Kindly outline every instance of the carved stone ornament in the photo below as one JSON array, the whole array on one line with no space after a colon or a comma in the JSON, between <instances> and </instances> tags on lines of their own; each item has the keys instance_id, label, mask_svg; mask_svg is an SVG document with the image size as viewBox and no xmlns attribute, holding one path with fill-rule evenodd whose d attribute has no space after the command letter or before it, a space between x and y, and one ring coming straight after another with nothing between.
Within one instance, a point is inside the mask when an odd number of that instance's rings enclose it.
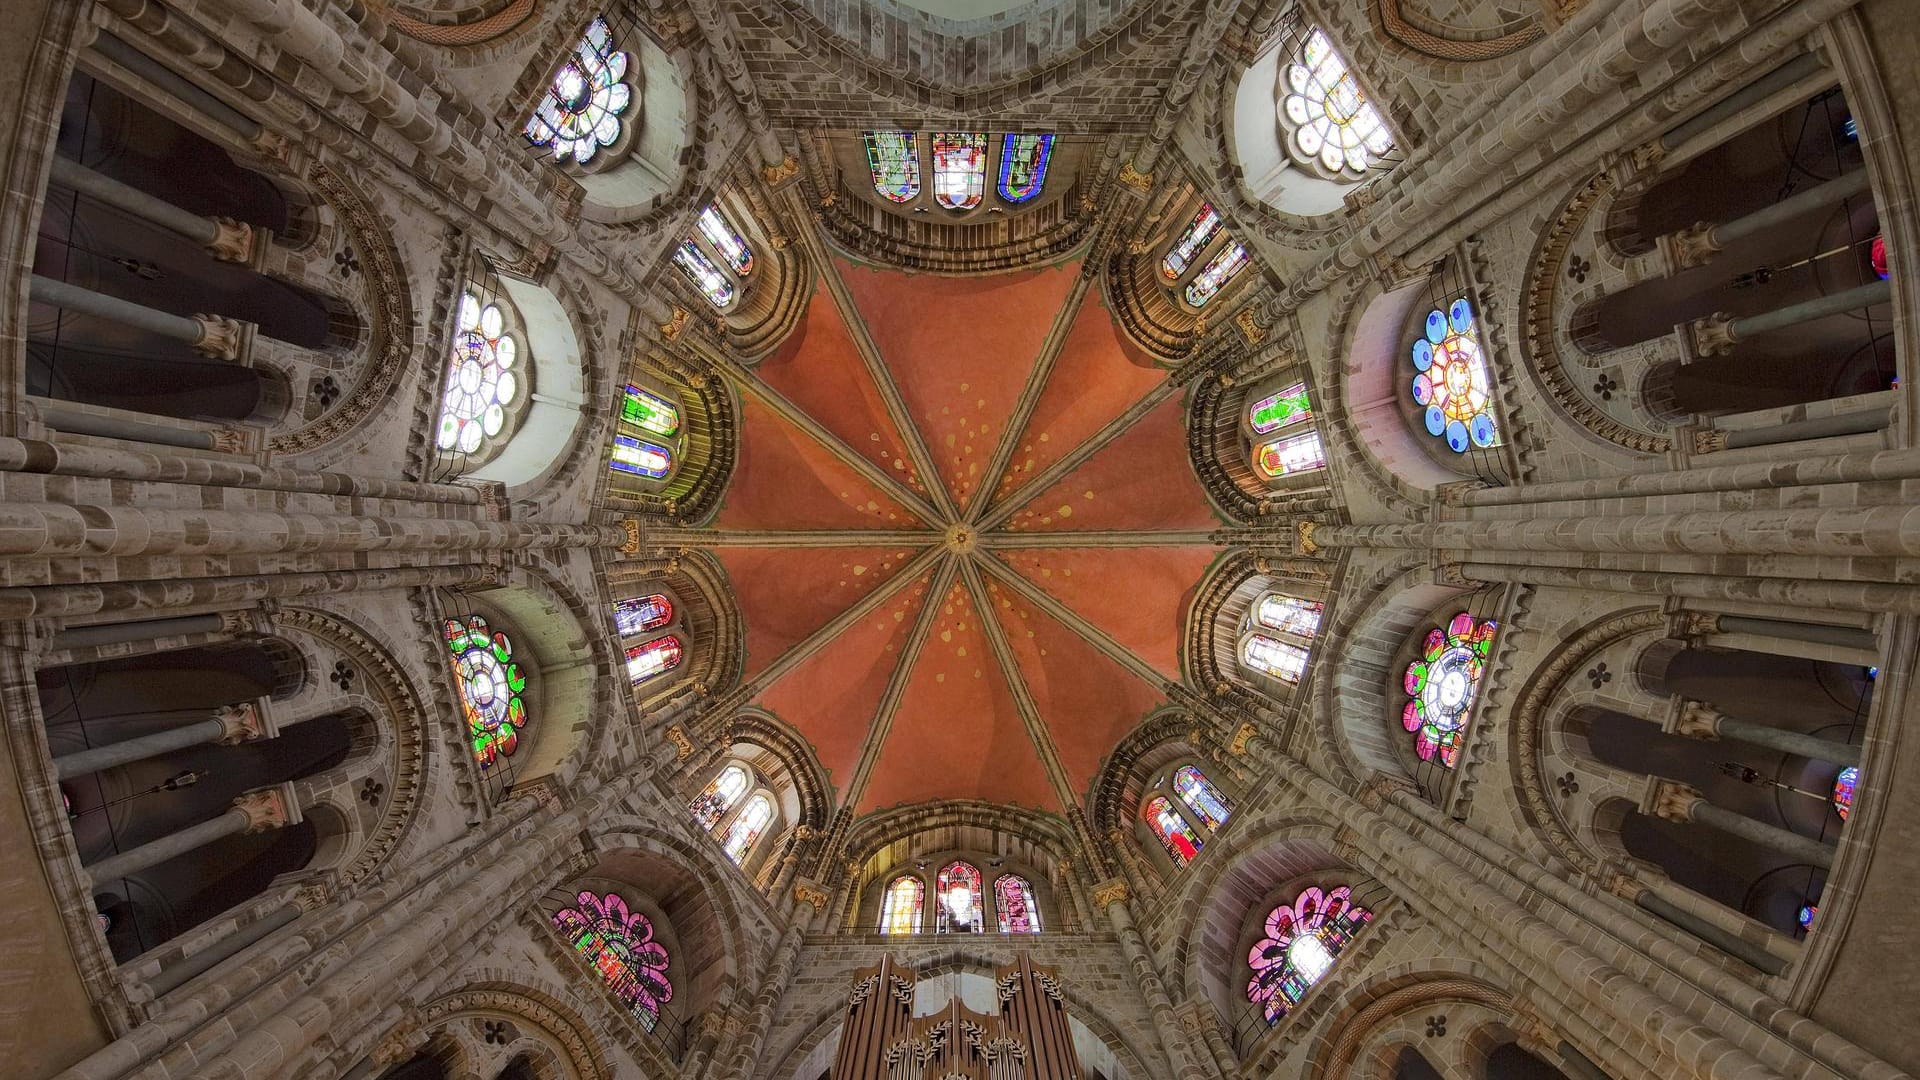
<instances>
[{"instance_id":1,"label":"carved stone ornament","mask_svg":"<svg viewBox=\"0 0 1920 1080\"><path fill-rule=\"evenodd\" d=\"M829 896L823 889L803 881L797 881L793 888L793 897L799 903L808 905L817 910L825 910L829 901Z\"/></svg>"},{"instance_id":2,"label":"carved stone ornament","mask_svg":"<svg viewBox=\"0 0 1920 1080\"><path fill-rule=\"evenodd\" d=\"M1245 754L1250 743L1258 735L1258 729L1254 724L1249 722L1241 725L1236 731L1230 743L1229 750L1233 755L1240 756Z\"/></svg>"},{"instance_id":3,"label":"carved stone ornament","mask_svg":"<svg viewBox=\"0 0 1920 1080\"><path fill-rule=\"evenodd\" d=\"M776 188L797 177L800 171L800 163L792 153L784 154L780 162L764 165L761 171L763 180L769 188Z\"/></svg>"},{"instance_id":4,"label":"carved stone ornament","mask_svg":"<svg viewBox=\"0 0 1920 1080\"><path fill-rule=\"evenodd\" d=\"M215 716L222 726L222 734L218 742L222 745L231 745L258 740L266 734L266 722L255 702L243 702L222 707L216 711Z\"/></svg>"},{"instance_id":5,"label":"carved stone ornament","mask_svg":"<svg viewBox=\"0 0 1920 1080\"><path fill-rule=\"evenodd\" d=\"M1125 880L1116 878L1096 885L1092 893L1092 902L1096 908L1104 908L1116 903L1123 903L1129 899L1130 889Z\"/></svg>"},{"instance_id":6,"label":"carved stone ornament","mask_svg":"<svg viewBox=\"0 0 1920 1080\"><path fill-rule=\"evenodd\" d=\"M1315 555L1320 550L1314 539L1316 523L1308 520L1303 520L1297 523L1297 544L1300 555Z\"/></svg>"},{"instance_id":7,"label":"carved stone ornament","mask_svg":"<svg viewBox=\"0 0 1920 1080\"><path fill-rule=\"evenodd\" d=\"M1719 615L1715 613L1687 611L1680 613L1678 637L1699 637L1718 634L1722 632Z\"/></svg>"},{"instance_id":8,"label":"carved stone ornament","mask_svg":"<svg viewBox=\"0 0 1920 1080\"><path fill-rule=\"evenodd\" d=\"M1694 807L1706 801L1703 791L1690 785L1657 777L1649 777L1649 785L1641 809L1643 813L1678 823L1692 822Z\"/></svg>"},{"instance_id":9,"label":"carved stone ornament","mask_svg":"<svg viewBox=\"0 0 1920 1080\"><path fill-rule=\"evenodd\" d=\"M621 525L627 537L621 545L620 550L623 555L633 556L638 554L642 546L640 521L636 518L627 518L622 521Z\"/></svg>"},{"instance_id":10,"label":"carved stone ornament","mask_svg":"<svg viewBox=\"0 0 1920 1080\"><path fill-rule=\"evenodd\" d=\"M1728 432L1720 429L1701 428L1693 431L1693 449L1696 456L1724 451L1728 448Z\"/></svg>"},{"instance_id":11,"label":"carved stone ornament","mask_svg":"<svg viewBox=\"0 0 1920 1080\"><path fill-rule=\"evenodd\" d=\"M235 798L231 807L242 811L247 816L246 833L253 834L284 827L295 823L298 819L284 789L276 787L245 793Z\"/></svg>"},{"instance_id":12,"label":"carved stone ornament","mask_svg":"<svg viewBox=\"0 0 1920 1080\"><path fill-rule=\"evenodd\" d=\"M1635 170L1644 171L1657 165L1667 157L1669 151L1658 139L1635 148L1628 157Z\"/></svg>"},{"instance_id":13,"label":"carved stone ornament","mask_svg":"<svg viewBox=\"0 0 1920 1080\"><path fill-rule=\"evenodd\" d=\"M1689 699L1680 699L1673 720L1670 733L1697 740L1714 740L1719 737L1718 728L1722 715L1708 703Z\"/></svg>"},{"instance_id":14,"label":"carved stone ornament","mask_svg":"<svg viewBox=\"0 0 1920 1080\"><path fill-rule=\"evenodd\" d=\"M1715 237L1715 224L1702 221L1671 235L1668 240L1671 258L1675 269L1687 269L1703 265L1714 255L1722 250L1722 246Z\"/></svg>"},{"instance_id":15,"label":"carved stone ornament","mask_svg":"<svg viewBox=\"0 0 1920 1080\"><path fill-rule=\"evenodd\" d=\"M675 306L667 322L658 324L658 329L665 341L672 342L677 341L683 334L691 319L691 314L686 309Z\"/></svg>"},{"instance_id":16,"label":"carved stone ornament","mask_svg":"<svg viewBox=\"0 0 1920 1080\"><path fill-rule=\"evenodd\" d=\"M1153 184L1152 175L1139 172L1134 167L1132 161L1123 164L1117 178L1118 183L1139 195L1144 196L1151 191Z\"/></svg>"},{"instance_id":17,"label":"carved stone ornament","mask_svg":"<svg viewBox=\"0 0 1920 1080\"><path fill-rule=\"evenodd\" d=\"M412 1018L402 1019L394 1029L386 1034L369 1054L369 1058L377 1067L387 1068L408 1060L427 1040L426 1034Z\"/></svg>"},{"instance_id":18,"label":"carved stone ornament","mask_svg":"<svg viewBox=\"0 0 1920 1080\"><path fill-rule=\"evenodd\" d=\"M684 730L678 725L671 725L666 730L665 734L668 741L674 745L676 752L676 758L683 761L692 755L694 751L694 746Z\"/></svg>"},{"instance_id":19,"label":"carved stone ornament","mask_svg":"<svg viewBox=\"0 0 1920 1080\"><path fill-rule=\"evenodd\" d=\"M208 448L217 452L238 454L249 452L251 444L249 433L245 430L227 427L213 428L208 433L210 442Z\"/></svg>"},{"instance_id":20,"label":"carved stone ornament","mask_svg":"<svg viewBox=\"0 0 1920 1080\"><path fill-rule=\"evenodd\" d=\"M253 258L255 247L255 232L252 226L229 217L217 216L211 219L215 227L215 236L205 246L206 251L220 261L247 264Z\"/></svg>"},{"instance_id":21,"label":"carved stone ornament","mask_svg":"<svg viewBox=\"0 0 1920 1080\"><path fill-rule=\"evenodd\" d=\"M195 352L207 357L231 362L240 360L248 339L247 326L236 320L210 314L197 314L191 317L199 326L199 336L192 346Z\"/></svg>"},{"instance_id":22,"label":"carved stone ornament","mask_svg":"<svg viewBox=\"0 0 1920 1080\"><path fill-rule=\"evenodd\" d=\"M1253 305L1242 308L1234 318L1234 323L1248 346L1257 346L1267 339L1269 331L1258 323Z\"/></svg>"},{"instance_id":23,"label":"carved stone ornament","mask_svg":"<svg viewBox=\"0 0 1920 1080\"><path fill-rule=\"evenodd\" d=\"M1732 316L1724 312L1718 312L1688 324L1696 355L1706 357L1723 355L1729 352L1738 341L1732 330Z\"/></svg>"},{"instance_id":24,"label":"carved stone ornament","mask_svg":"<svg viewBox=\"0 0 1920 1080\"><path fill-rule=\"evenodd\" d=\"M775 233L768 238L767 246L774 250L785 250L792 245L792 239L783 233Z\"/></svg>"}]
</instances>

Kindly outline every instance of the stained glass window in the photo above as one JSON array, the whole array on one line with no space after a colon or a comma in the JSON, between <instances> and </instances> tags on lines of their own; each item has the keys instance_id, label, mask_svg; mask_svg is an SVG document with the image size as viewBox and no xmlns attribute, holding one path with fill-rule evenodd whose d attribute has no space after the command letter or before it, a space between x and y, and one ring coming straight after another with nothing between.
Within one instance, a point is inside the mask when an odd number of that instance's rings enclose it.
<instances>
[{"instance_id":1,"label":"stained glass window","mask_svg":"<svg viewBox=\"0 0 1920 1080\"><path fill-rule=\"evenodd\" d=\"M482 303L472 292L462 293L450 365L443 396L436 446L442 451L473 455L487 439L500 435L521 392L518 341L506 328L506 316L498 303Z\"/></svg>"},{"instance_id":2,"label":"stained glass window","mask_svg":"<svg viewBox=\"0 0 1920 1080\"><path fill-rule=\"evenodd\" d=\"M1176 243L1163 258L1161 272L1168 281L1176 281L1184 275L1192 262L1205 247L1222 225L1222 219L1210 202L1201 205L1194 218Z\"/></svg>"},{"instance_id":3,"label":"stained glass window","mask_svg":"<svg viewBox=\"0 0 1920 1080\"><path fill-rule=\"evenodd\" d=\"M670 438L678 432L680 425L680 416L678 407L666 400L639 387L629 384L625 389L622 405L621 421L663 437Z\"/></svg>"},{"instance_id":4,"label":"stained glass window","mask_svg":"<svg viewBox=\"0 0 1920 1080\"><path fill-rule=\"evenodd\" d=\"M631 683L637 684L657 676L678 666L682 659L683 649L680 639L674 635L667 635L642 644L631 647L626 651L627 669Z\"/></svg>"},{"instance_id":5,"label":"stained glass window","mask_svg":"<svg viewBox=\"0 0 1920 1080\"><path fill-rule=\"evenodd\" d=\"M1249 421L1254 433L1264 435L1303 420L1311 419L1312 413L1305 383L1300 381L1254 403L1249 409Z\"/></svg>"},{"instance_id":6,"label":"stained glass window","mask_svg":"<svg viewBox=\"0 0 1920 1080\"><path fill-rule=\"evenodd\" d=\"M1403 727L1414 735L1416 752L1423 761L1437 758L1447 769L1455 766L1464 729L1486 665L1496 628L1494 620L1478 621L1468 612L1457 613L1444 628L1430 629L1421 653L1405 670L1404 687L1409 699L1403 710Z\"/></svg>"},{"instance_id":7,"label":"stained glass window","mask_svg":"<svg viewBox=\"0 0 1920 1080\"><path fill-rule=\"evenodd\" d=\"M715 206L710 204L702 210L697 223L702 234L722 256L735 273L744 278L751 272L754 262L752 253L743 240Z\"/></svg>"},{"instance_id":8,"label":"stained glass window","mask_svg":"<svg viewBox=\"0 0 1920 1080\"><path fill-rule=\"evenodd\" d=\"M1263 634L1251 634L1244 640L1241 650L1241 663L1256 671L1292 683L1297 683L1303 675L1308 655L1307 650L1296 645L1280 641Z\"/></svg>"},{"instance_id":9,"label":"stained glass window","mask_svg":"<svg viewBox=\"0 0 1920 1080\"><path fill-rule=\"evenodd\" d=\"M913 131L872 131L865 133L864 141L874 187L879 194L895 203L908 203L919 194L921 182L919 161Z\"/></svg>"},{"instance_id":10,"label":"stained glass window","mask_svg":"<svg viewBox=\"0 0 1920 1080\"><path fill-rule=\"evenodd\" d=\"M714 265L710 259L689 240L684 240L673 255L673 262L714 308L723 310L734 301L735 288L731 280Z\"/></svg>"},{"instance_id":11,"label":"stained glass window","mask_svg":"<svg viewBox=\"0 0 1920 1080\"><path fill-rule=\"evenodd\" d=\"M921 928L925 886L919 877L912 875L901 875L893 880L887 888L881 910L878 932L884 934L917 934Z\"/></svg>"},{"instance_id":12,"label":"stained glass window","mask_svg":"<svg viewBox=\"0 0 1920 1080\"><path fill-rule=\"evenodd\" d=\"M1217 830L1231 815L1231 804L1211 783L1196 766L1186 765L1175 771L1172 782L1175 793L1208 830Z\"/></svg>"},{"instance_id":13,"label":"stained glass window","mask_svg":"<svg viewBox=\"0 0 1920 1080\"><path fill-rule=\"evenodd\" d=\"M712 829L725 814L746 792L750 785L750 779L746 771L738 765L728 765L688 806L695 824L704 829Z\"/></svg>"},{"instance_id":14,"label":"stained glass window","mask_svg":"<svg viewBox=\"0 0 1920 1080\"><path fill-rule=\"evenodd\" d=\"M663 594L656 593L641 597L625 599L615 602L613 609L617 632L623 636L633 635L664 626L671 622L673 617L673 607L670 600Z\"/></svg>"},{"instance_id":15,"label":"stained glass window","mask_svg":"<svg viewBox=\"0 0 1920 1080\"><path fill-rule=\"evenodd\" d=\"M653 1029L663 1008L673 997L673 989L667 971L671 960L665 947L654 939L654 927L643 913L631 910L618 894L597 895L589 890L579 892L574 907L563 908L552 917L555 927L649 1031Z\"/></svg>"},{"instance_id":16,"label":"stained glass window","mask_svg":"<svg viewBox=\"0 0 1920 1080\"><path fill-rule=\"evenodd\" d=\"M611 29L603 17L596 17L576 44L573 52L555 75L547 92L524 127L524 135L534 146L551 148L555 161L564 162L570 158L584 165L602 149L618 142L622 132L621 117L632 104L633 89L624 81L629 63L628 53L617 50Z\"/></svg>"},{"instance_id":17,"label":"stained glass window","mask_svg":"<svg viewBox=\"0 0 1920 1080\"><path fill-rule=\"evenodd\" d=\"M954 210L969 210L979 205L984 195L986 135L978 133L941 132L932 134L933 183L935 200L943 208Z\"/></svg>"},{"instance_id":18,"label":"stained glass window","mask_svg":"<svg viewBox=\"0 0 1920 1080\"><path fill-rule=\"evenodd\" d=\"M1275 594L1269 594L1262 597L1256 608L1256 621L1269 629L1307 638L1315 636L1322 616L1323 603Z\"/></svg>"},{"instance_id":19,"label":"stained glass window","mask_svg":"<svg viewBox=\"0 0 1920 1080\"><path fill-rule=\"evenodd\" d=\"M1040 917L1031 884L1022 876L1007 873L996 880L995 889L1000 933L1038 933L1041 929Z\"/></svg>"},{"instance_id":20,"label":"stained glass window","mask_svg":"<svg viewBox=\"0 0 1920 1080\"><path fill-rule=\"evenodd\" d=\"M1831 802L1836 812L1843 822L1850 817L1860 772L1858 766L1848 766L1840 770L1832 789Z\"/></svg>"},{"instance_id":21,"label":"stained glass window","mask_svg":"<svg viewBox=\"0 0 1920 1080\"><path fill-rule=\"evenodd\" d=\"M1498 444L1498 429L1492 414L1490 382L1477 333L1472 305L1464 296L1454 300L1445 311L1432 309L1426 317L1423 335L1415 341L1410 352L1416 373L1412 383L1412 399L1424 409L1424 422L1429 433L1444 440L1455 453L1464 453L1471 447L1487 448Z\"/></svg>"},{"instance_id":22,"label":"stained glass window","mask_svg":"<svg viewBox=\"0 0 1920 1080\"><path fill-rule=\"evenodd\" d=\"M499 757L510 756L517 747L519 733L525 729L528 721L524 693L529 682L513 658L513 646L506 633L491 631L485 618L476 614L460 619L446 619L443 626L444 638L450 650L458 688L473 750L482 768L491 767Z\"/></svg>"},{"instance_id":23,"label":"stained glass window","mask_svg":"<svg viewBox=\"0 0 1920 1080\"><path fill-rule=\"evenodd\" d=\"M1283 125L1290 130L1293 149L1306 161L1315 161L1329 172L1355 176L1364 172L1372 161L1392 149L1393 139L1379 114L1362 93L1355 78L1323 32L1316 28L1307 35L1298 58L1282 72L1282 98L1278 111Z\"/></svg>"},{"instance_id":24,"label":"stained glass window","mask_svg":"<svg viewBox=\"0 0 1920 1080\"><path fill-rule=\"evenodd\" d=\"M1006 202L1016 204L1028 201L1037 196L1042 189L1050 160L1051 146L1054 138L1052 134L1010 134L1004 136L1001 152L997 190L1000 198Z\"/></svg>"},{"instance_id":25,"label":"stained glass window","mask_svg":"<svg viewBox=\"0 0 1920 1080\"><path fill-rule=\"evenodd\" d=\"M738 865L743 861L772 820L774 811L771 801L765 795L756 795L747 804L728 830L723 847L729 858Z\"/></svg>"},{"instance_id":26,"label":"stained glass window","mask_svg":"<svg viewBox=\"0 0 1920 1080\"><path fill-rule=\"evenodd\" d=\"M1818 906L1813 904L1807 904L1799 908L1796 921L1803 931L1810 930L1817 914Z\"/></svg>"},{"instance_id":27,"label":"stained glass window","mask_svg":"<svg viewBox=\"0 0 1920 1080\"><path fill-rule=\"evenodd\" d=\"M1318 432L1311 432L1262 444L1255 450L1255 464L1266 478L1273 479L1322 468L1325 464L1323 445Z\"/></svg>"},{"instance_id":28,"label":"stained glass window","mask_svg":"<svg viewBox=\"0 0 1920 1080\"><path fill-rule=\"evenodd\" d=\"M612 470L655 479L666 477L672 468L672 453L666 447L624 435L616 435L609 466Z\"/></svg>"},{"instance_id":29,"label":"stained glass window","mask_svg":"<svg viewBox=\"0 0 1920 1080\"><path fill-rule=\"evenodd\" d=\"M941 933L983 933L985 915L982 877L978 869L966 861L955 861L941 870L936 878L937 931Z\"/></svg>"},{"instance_id":30,"label":"stained glass window","mask_svg":"<svg viewBox=\"0 0 1920 1080\"><path fill-rule=\"evenodd\" d=\"M1305 888L1292 903L1279 904L1266 919L1263 938L1250 949L1248 960L1252 972L1247 991L1248 1000L1260 1006L1269 1024L1282 1019L1329 970L1357 933L1372 918L1371 912L1351 900L1349 887L1341 886L1328 890L1315 887Z\"/></svg>"},{"instance_id":31,"label":"stained glass window","mask_svg":"<svg viewBox=\"0 0 1920 1080\"><path fill-rule=\"evenodd\" d=\"M1197 308L1205 305L1247 266L1249 259L1248 252L1243 245L1234 240L1212 258L1203 269L1185 288L1186 302Z\"/></svg>"},{"instance_id":32,"label":"stained glass window","mask_svg":"<svg viewBox=\"0 0 1920 1080\"><path fill-rule=\"evenodd\" d=\"M1177 866L1185 866L1198 852L1204 843L1164 796L1155 796L1143 808L1143 816L1149 827L1160 840Z\"/></svg>"}]
</instances>

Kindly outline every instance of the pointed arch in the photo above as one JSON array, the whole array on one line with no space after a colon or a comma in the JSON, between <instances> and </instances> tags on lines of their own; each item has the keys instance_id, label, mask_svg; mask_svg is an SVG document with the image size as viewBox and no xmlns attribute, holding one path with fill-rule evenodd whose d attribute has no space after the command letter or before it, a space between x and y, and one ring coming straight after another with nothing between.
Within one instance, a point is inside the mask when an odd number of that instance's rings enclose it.
<instances>
[{"instance_id":1,"label":"pointed arch","mask_svg":"<svg viewBox=\"0 0 1920 1080\"><path fill-rule=\"evenodd\" d=\"M892 880L885 891L878 933L894 935L919 933L922 926L925 892L924 882L916 875L902 874Z\"/></svg>"}]
</instances>

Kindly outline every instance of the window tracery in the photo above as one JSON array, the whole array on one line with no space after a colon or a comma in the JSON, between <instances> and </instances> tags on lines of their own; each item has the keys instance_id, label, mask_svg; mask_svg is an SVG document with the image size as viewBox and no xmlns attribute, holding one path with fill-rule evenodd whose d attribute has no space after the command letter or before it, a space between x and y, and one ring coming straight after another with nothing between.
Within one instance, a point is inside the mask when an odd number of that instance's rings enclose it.
<instances>
[{"instance_id":1,"label":"window tracery","mask_svg":"<svg viewBox=\"0 0 1920 1080\"><path fill-rule=\"evenodd\" d=\"M601 895L583 889L577 896L575 906L561 909L553 917L553 925L649 1032L653 1030L665 1005L672 1000L673 988L667 973L671 961L667 949L654 939L654 926L642 912L630 910L626 901L616 893Z\"/></svg>"},{"instance_id":2,"label":"window tracery","mask_svg":"<svg viewBox=\"0 0 1920 1080\"><path fill-rule=\"evenodd\" d=\"M746 792L750 786L750 779L745 769L737 765L729 765L719 773L688 806L694 822L703 830L712 830Z\"/></svg>"},{"instance_id":3,"label":"window tracery","mask_svg":"<svg viewBox=\"0 0 1920 1080\"><path fill-rule=\"evenodd\" d=\"M774 809L771 800L764 795L757 794L750 800L729 828L722 846L730 859L737 865L741 865L774 817Z\"/></svg>"},{"instance_id":4,"label":"window tracery","mask_svg":"<svg viewBox=\"0 0 1920 1080\"><path fill-rule=\"evenodd\" d=\"M1243 665L1257 672L1290 683L1297 683L1303 675L1308 657L1307 649L1255 632L1244 639L1241 648L1241 660Z\"/></svg>"},{"instance_id":5,"label":"window tracery","mask_svg":"<svg viewBox=\"0 0 1920 1080\"><path fill-rule=\"evenodd\" d=\"M1424 409L1423 417L1427 433L1443 440L1454 453L1465 453L1471 448L1488 448L1499 444L1499 432L1492 410L1491 383L1476 328L1472 303L1465 296L1454 299L1444 311L1436 307L1427 314L1422 332L1410 349L1415 372L1410 391L1415 404Z\"/></svg>"},{"instance_id":6,"label":"window tracery","mask_svg":"<svg viewBox=\"0 0 1920 1080\"><path fill-rule=\"evenodd\" d=\"M975 210L985 203L989 171L996 177L994 193L1007 208L1030 203L1043 193L1056 144L1053 133L1006 133L995 139L984 132L936 131L925 134L929 145L931 182L927 190L933 205L959 214ZM874 190L889 202L902 205L915 203L922 194L918 133L907 131L870 131L863 133L863 145ZM915 212L926 212L926 206L915 206Z\"/></svg>"},{"instance_id":7,"label":"window tracery","mask_svg":"<svg viewBox=\"0 0 1920 1080\"><path fill-rule=\"evenodd\" d=\"M520 340L509 328L509 317L503 297L484 302L470 289L462 293L448 372L446 376L436 442L439 451L472 457L499 447L486 445L507 433L526 396L522 383L529 366L522 359Z\"/></svg>"},{"instance_id":8,"label":"window tracery","mask_svg":"<svg viewBox=\"0 0 1920 1080\"><path fill-rule=\"evenodd\" d=\"M511 756L518 747L520 733L528 726L528 716L524 694L529 682L513 656L513 647L507 633L492 631L483 615L473 614L461 619L445 619L443 637L451 653L456 682L473 750L482 769L490 768L502 757Z\"/></svg>"},{"instance_id":9,"label":"window tracery","mask_svg":"<svg viewBox=\"0 0 1920 1080\"><path fill-rule=\"evenodd\" d=\"M611 28L603 16L592 19L567 60L562 65L522 131L531 145L550 149L556 162L573 161L585 166L601 151L620 142L624 126L621 118L633 104L634 92L626 80L630 54L618 49Z\"/></svg>"},{"instance_id":10,"label":"window tracery","mask_svg":"<svg viewBox=\"0 0 1920 1080\"><path fill-rule=\"evenodd\" d=\"M1381 156L1393 149L1393 137L1378 112L1361 90L1355 77L1324 32L1313 27L1302 40L1296 58L1281 70L1278 116L1288 150L1301 163L1313 166L1331 178L1358 179Z\"/></svg>"},{"instance_id":11,"label":"window tracery","mask_svg":"<svg viewBox=\"0 0 1920 1080\"><path fill-rule=\"evenodd\" d=\"M1000 933L1040 933L1041 920L1031 883L1024 877L1014 874L1004 874L994 883Z\"/></svg>"},{"instance_id":12,"label":"window tracery","mask_svg":"<svg viewBox=\"0 0 1920 1080\"><path fill-rule=\"evenodd\" d=\"M1279 1022L1327 974L1361 928L1372 918L1372 912L1352 901L1348 886L1339 886L1327 891L1315 886L1304 889L1291 903L1281 903L1271 911L1264 922L1264 935L1249 951L1248 962L1252 973L1247 986L1247 999L1260 1007L1268 1024Z\"/></svg>"},{"instance_id":13,"label":"window tracery","mask_svg":"<svg viewBox=\"0 0 1920 1080\"><path fill-rule=\"evenodd\" d=\"M1142 814L1150 829L1163 845L1176 867L1184 867L1198 854L1203 842L1186 820L1178 814L1165 796L1154 796L1143 808Z\"/></svg>"},{"instance_id":14,"label":"window tracery","mask_svg":"<svg viewBox=\"0 0 1920 1080\"><path fill-rule=\"evenodd\" d=\"M683 647L679 636L669 634L626 649L627 672L631 683L638 684L654 678L677 667L683 658Z\"/></svg>"},{"instance_id":15,"label":"window tracery","mask_svg":"<svg viewBox=\"0 0 1920 1080\"><path fill-rule=\"evenodd\" d=\"M1478 621L1468 612L1457 613L1446 626L1430 629L1420 653L1405 670L1404 686L1408 699L1402 714L1403 727L1414 736L1416 752L1421 760L1438 760L1446 769L1456 766L1464 730L1486 666L1497 624L1492 620Z\"/></svg>"},{"instance_id":16,"label":"window tracery","mask_svg":"<svg viewBox=\"0 0 1920 1080\"><path fill-rule=\"evenodd\" d=\"M914 133L909 131L868 131L863 138L874 188L884 198L895 203L906 203L918 196L921 187L919 162Z\"/></svg>"},{"instance_id":17,"label":"window tracery","mask_svg":"<svg viewBox=\"0 0 1920 1080\"><path fill-rule=\"evenodd\" d=\"M939 933L982 933L985 908L982 878L978 868L963 860L957 860L944 867L938 874L936 888L937 914L936 928Z\"/></svg>"},{"instance_id":18,"label":"window tracery","mask_svg":"<svg viewBox=\"0 0 1920 1080\"><path fill-rule=\"evenodd\" d=\"M1009 134L1004 136L1001 150L997 191L1000 198L1011 204L1025 203L1038 196L1044 185L1051 155L1054 136L1050 134Z\"/></svg>"},{"instance_id":19,"label":"window tracery","mask_svg":"<svg viewBox=\"0 0 1920 1080\"><path fill-rule=\"evenodd\" d=\"M951 210L961 211L973 209L981 203L984 192L986 167L986 136L980 133L937 132L932 135L934 198L941 207Z\"/></svg>"},{"instance_id":20,"label":"window tracery","mask_svg":"<svg viewBox=\"0 0 1920 1080\"><path fill-rule=\"evenodd\" d=\"M916 934L920 932L924 902L925 887L919 876L904 874L892 880L885 892L878 932L891 935Z\"/></svg>"}]
</instances>

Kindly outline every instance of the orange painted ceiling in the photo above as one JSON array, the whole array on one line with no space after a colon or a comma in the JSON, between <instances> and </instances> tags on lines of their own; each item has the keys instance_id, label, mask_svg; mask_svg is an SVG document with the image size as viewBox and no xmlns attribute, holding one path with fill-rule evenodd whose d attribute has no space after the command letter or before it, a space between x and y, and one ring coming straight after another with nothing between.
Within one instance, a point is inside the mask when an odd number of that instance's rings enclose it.
<instances>
[{"instance_id":1,"label":"orange painted ceiling","mask_svg":"<svg viewBox=\"0 0 1920 1080\"><path fill-rule=\"evenodd\" d=\"M1078 263L968 280L919 275L834 260L817 286L801 325L782 347L744 376L738 469L709 531L743 614L752 704L792 724L814 747L841 804L859 813L904 803L961 797L1057 811L1083 802L1106 756L1178 681L1181 628L1195 587L1218 551L1206 535L1221 523L1186 461L1183 405L1162 371L1127 341Z\"/></svg>"}]
</instances>

